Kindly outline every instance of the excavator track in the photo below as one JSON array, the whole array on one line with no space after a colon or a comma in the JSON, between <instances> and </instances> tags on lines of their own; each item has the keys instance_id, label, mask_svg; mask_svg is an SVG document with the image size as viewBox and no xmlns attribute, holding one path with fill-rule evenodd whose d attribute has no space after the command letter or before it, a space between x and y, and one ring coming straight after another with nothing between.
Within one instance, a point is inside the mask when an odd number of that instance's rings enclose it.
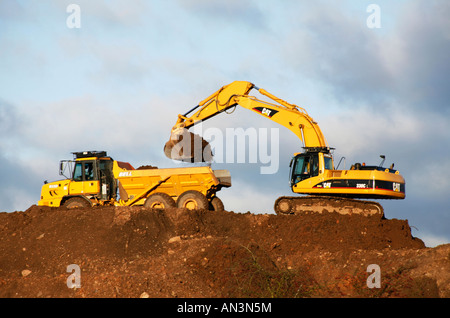
<instances>
[{"instance_id":1,"label":"excavator track","mask_svg":"<svg viewBox=\"0 0 450 318\"><path fill-rule=\"evenodd\" d=\"M384 217L384 211L382 206L377 202L353 199L341 197L321 196L308 196L290 197L284 196L279 198L275 201L274 208L276 214L283 215L313 213L325 213L336 212L345 215L354 215L375 216Z\"/></svg>"}]
</instances>

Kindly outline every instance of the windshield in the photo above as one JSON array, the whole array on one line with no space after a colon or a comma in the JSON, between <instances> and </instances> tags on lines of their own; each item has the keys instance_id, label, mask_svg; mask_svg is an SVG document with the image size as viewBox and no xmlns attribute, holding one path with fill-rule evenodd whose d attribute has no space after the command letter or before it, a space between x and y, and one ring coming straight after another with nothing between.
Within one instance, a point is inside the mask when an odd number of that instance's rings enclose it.
<instances>
[{"instance_id":1,"label":"windshield","mask_svg":"<svg viewBox=\"0 0 450 318\"><path fill-rule=\"evenodd\" d=\"M77 162L75 165L73 177L74 182L75 181L80 181L97 180L97 176L95 172L95 165L93 161L86 161L82 162Z\"/></svg>"},{"instance_id":2,"label":"windshield","mask_svg":"<svg viewBox=\"0 0 450 318\"><path fill-rule=\"evenodd\" d=\"M294 174L299 175L303 173L307 173L308 169L308 163L310 162L305 162L305 157L298 157L295 163Z\"/></svg>"},{"instance_id":3,"label":"windshield","mask_svg":"<svg viewBox=\"0 0 450 318\"><path fill-rule=\"evenodd\" d=\"M319 163L317 154L311 154L306 155L300 155L295 158L291 182L293 185L301 181L309 178L318 175L318 163Z\"/></svg>"}]
</instances>

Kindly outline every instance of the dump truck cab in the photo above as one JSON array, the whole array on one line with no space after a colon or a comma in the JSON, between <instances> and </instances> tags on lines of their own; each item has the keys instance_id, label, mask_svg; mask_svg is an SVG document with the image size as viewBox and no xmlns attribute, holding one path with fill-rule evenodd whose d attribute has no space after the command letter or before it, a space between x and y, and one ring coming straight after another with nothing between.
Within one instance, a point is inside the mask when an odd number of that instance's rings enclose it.
<instances>
[{"instance_id":1,"label":"dump truck cab","mask_svg":"<svg viewBox=\"0 0 450 318\"><path fill-rule=\"evenodd\" d=\"M115 198L116 194L116 184L113 173L113 161L111 157L106 156L106 152L79 152L74 154L76 157L73 171L72 182L70 183L69 194L85 196L91 200L98 200L107 201Z\"/></svg>"},{"instance_id":2,"label":"dump truck cab","mask_svg":"<svg viewBox=\"0 0 450 318\"><path fill-rule=\"evenodd\" d=\"M83 152L73 152L74 160L62 160L60 163L60 175L64 176L68 173L67 179L44 184L41 191L41 199L38 203L38 205L58 206L65 205L69 207L82 206L103 205L112 203L116 198L117 187L113 172L113 159L107 156L106 152L88 151Z\"/></svg>"}]
</instances>

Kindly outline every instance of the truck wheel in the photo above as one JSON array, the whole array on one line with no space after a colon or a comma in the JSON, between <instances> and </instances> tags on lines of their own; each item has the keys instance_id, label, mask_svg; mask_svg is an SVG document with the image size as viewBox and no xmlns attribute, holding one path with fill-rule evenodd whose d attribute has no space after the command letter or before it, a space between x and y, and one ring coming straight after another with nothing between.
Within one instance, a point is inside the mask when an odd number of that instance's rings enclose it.
<instances>
[{"instance_id":1,"label":"truck wheel","mask_svg":"<svg viewBox=\"0 0 450 318\"><path fill-rule=\"evenodd\" d=\"M224 211L224 205L221 199L217 197L214 197L210 202L209 207L210 205L210 210L218 212L220 212Z\"/></svg>"},{"instance_id":2,"label":"truck wheel","mask_svg":"<svg viewBox=\"0 0 450 318\"><path fill-rule=\"evenodd\" d=\"M177 201L177 207L180 208L186 208L190 210L192 210L203 209L208 210L209 206L209 203L205 195L204 196L201 192L194 190L188 190L180 195Z\"/></svg>"},{"instance_id":3,"label":"truck wheel","mask_svg":"<svg viewBox=\"0 0 450 318\"><path fill-rule=\"evenodd\" d=\"M147 198L144 204L144 207L148 208L157 209L165 209L171 207L176 207L176 204L172 197L165 193L154 193Z\"/></svg>"},{"instance_id":4,"label":"truck wheel","mask_svg":"<svg viewBox=\"0 0 450 318\"><path fill-rule=\"evenodd\" d=\"M74 197L69 199L64 203L64 207L69 208L67 209L80 208L86 208L91 206L91 204L85 199L78 197Z\"/></svg>"}]
</instances>

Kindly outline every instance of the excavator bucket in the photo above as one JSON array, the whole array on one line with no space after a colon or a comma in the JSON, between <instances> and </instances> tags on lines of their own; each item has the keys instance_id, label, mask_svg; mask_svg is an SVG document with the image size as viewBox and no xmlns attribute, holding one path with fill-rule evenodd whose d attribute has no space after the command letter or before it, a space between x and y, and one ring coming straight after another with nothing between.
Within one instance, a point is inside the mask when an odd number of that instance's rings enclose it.
<instances>
[{"instance_id":1,"label":"excavator bucket","mask_svg":"<svg viewBox=\"0 0 450 318\"><path fill-rule=\"evenodd\" d=\"M187 130L183 128L179 130L172 133L169 141L165 144L164 148L164 152L166 156L170 159L193 163L194 162L212 162L213 156L210 144L200 136L192 133Z\"/></svg>"}]
</instances>

